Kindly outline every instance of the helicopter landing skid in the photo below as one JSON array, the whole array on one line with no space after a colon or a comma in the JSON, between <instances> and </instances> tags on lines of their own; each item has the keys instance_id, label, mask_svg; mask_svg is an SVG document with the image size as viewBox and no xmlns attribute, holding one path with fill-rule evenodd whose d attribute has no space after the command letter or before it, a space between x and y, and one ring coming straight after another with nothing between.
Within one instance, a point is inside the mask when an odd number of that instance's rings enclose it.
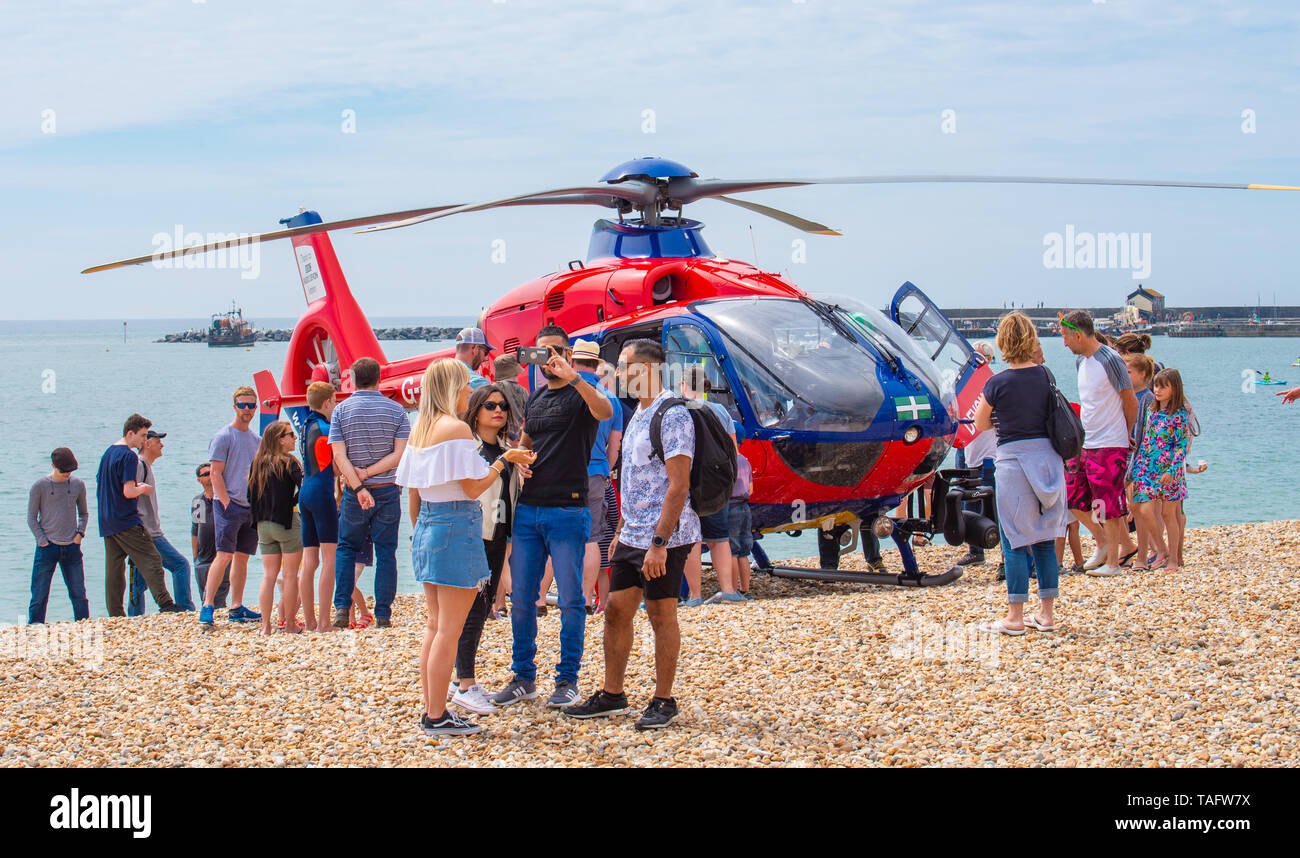
<instances>
[{"instance_id":1,"label":"helicopter landing skid","mask_svg":"<svg viewBox=\"0 0 1300 858\"><path fill-rule=\"evenodd\" d=\"M912 587L934 587L949 584L961 577L963 569L955 565L945 572L933 575L927 575L920 572L909 540L913 533L910 529L896 528L891 535L897 547L903 567L902 573L843 571L836 569L794 567L772 564L757 542L753 547L755 558L760 561L755 570L781 578L814 580L828 582L861 583L889 586Z\"/></svg>"}]
</instances>

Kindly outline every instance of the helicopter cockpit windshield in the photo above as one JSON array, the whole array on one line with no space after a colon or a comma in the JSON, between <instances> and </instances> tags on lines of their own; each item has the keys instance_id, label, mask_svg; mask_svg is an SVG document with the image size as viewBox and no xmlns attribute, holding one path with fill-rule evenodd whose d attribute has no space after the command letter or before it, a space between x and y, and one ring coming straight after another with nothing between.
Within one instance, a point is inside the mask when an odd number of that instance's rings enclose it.
<instances>
[{"instance_id":1,"label":"helicopter cockpit windshield","mask_svg":"<svg viewBox=\"0 0 1300 858\"><path fill-rule=\"evenodd\" d=\"M885 398L877 373L877 357L802 301L766 298L705 301L693 305L694 310L715 324L727 342L727 353L760 426L765 428L825 432L858 432L867 430Z\"/></svg>"},{"instance_id":2,"label":"helicopter cockpit windshield","mask_svg":"<svg viewBox=\"0 0 1300 858\"><path fill-rule=\"evenodd\" d=\"M952 382L944 386L937 365L912 336L907 335L899 326L880 311L858 299L843 295L819 294L814 297L828 307L841 319L853 327L870 342L902 359L908 370L913 373L932 390L940 392L940 397L946 404L954 394Z\"/></svg>"}]
</instances>

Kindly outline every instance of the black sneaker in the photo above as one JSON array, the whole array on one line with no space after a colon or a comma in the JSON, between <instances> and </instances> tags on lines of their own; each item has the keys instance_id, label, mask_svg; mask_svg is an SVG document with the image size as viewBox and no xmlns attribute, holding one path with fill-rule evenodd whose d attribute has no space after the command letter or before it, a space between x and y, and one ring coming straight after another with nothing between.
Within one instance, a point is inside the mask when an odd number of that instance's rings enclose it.
<instances>
[{"instance_id":1,"label":"black sneaker","mask_svg":"<svg viewBox=\"0 0 1300 858\"><path fill-rule=\"evenodd\" d=\"M626 712L630 708L625 693L614 695L608 694L603 689L596 692L584 702L569 706L560 710L567 716L582 719L610 716Z\"/></svg>"},{"instance_id":2,"label":"black sneaker","mask_svg":"<svg viewBox=\"0 0 1300 858\"><path fill-rule=\"evenodd\" d=\"M483 727L464 719L449 709L444 712L443 716L436 720L431 719L426 712L421 716L420 725L423 732L430 736L453 735L472 735L482 731Z\"/></svg>"},{"instance_id":3,"label":"black sneaker","mask_svg":"<svg viewBox=\"0 0 1300 858\"><path fill-rule=\"evenodd\" d=\"M185 609L173 602L163 607L159 608L159 613L174 613L185 612Z\"/></svg>"},{"instance_id":4,"label":"black sneaker","mask_svg":"<svg viewBox=\"0 0 1300 858\"><path fill-rule=\"evenodd\" d=\"M983 552L970 551L956 562L956 566L975 566L982 565L985 559Z\"/></svg>"},{"instance_id":5,"label":"black sneaker","mask_svg":"<svg viewBox=\"0 0 1300 858\"><path fill-rule=\"evenodd\" d=\"M547 606L542 606L537 608L537 617L541 617L546 616L547 612Z\"/></svg>"},{"instance_id":6,"label":"black sneaker","mask_svg":"<svg viewBox=\"0 0 1300 858\"><path fill-rule=\"evenodd\" d=\"M378 618L377 616L375 623L378 628L390 628L392 625L391 618Z\"/></svg>"},{"instance_id":7,"label":"black sneaker","mask_svg":"<svg viewBox=\"0 0 1300 858\"><path fill-rule=\"evenodd\" d=\"M678 708L674 698L661 698L655 697L635 725L637 730L646 730L663 728L669 725L678 714Z\"/></svg>"}]
</instances>

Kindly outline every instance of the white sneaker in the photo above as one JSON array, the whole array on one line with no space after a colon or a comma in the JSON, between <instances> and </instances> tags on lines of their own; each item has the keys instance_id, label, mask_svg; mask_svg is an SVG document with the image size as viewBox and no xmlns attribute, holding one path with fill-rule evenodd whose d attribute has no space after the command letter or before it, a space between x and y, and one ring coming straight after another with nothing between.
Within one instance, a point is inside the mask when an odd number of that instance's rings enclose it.
<instances>
[{"instance_id":1,"label":"white sneaker","mask_svg":"<svg viewBox=\"0 0 1300 858\"><path fill-rule=\"evenodd\" d=\"M1103 548L1099 546L1084 565L1085 571L1092 570L1105 565L1105 553Z\"/></svg>"},{"instance_id":2,"label":"white sneaker","mask_svg":"<svg viewBox=\"0 0 1300 858\"><path fill-rule=\"evenodd\" d=\"M475 684L465 691L457 691L452 698L451 703L478 715L488 715L496 712L497 708L488 698L483 689L479 685Z\"/></svg>"},{"instance_id":3,"label":"white sneaker","mask_svg":"<svg viewBox=\"0 0 1300 858\"><path fill-rule=\"evenodd\" d=\"M452 700L455 695L459 693L459 686L455 681L449 683L447 694L447 699Z\"/></svg>"},{"instance_id":4,"label":"white sneaker","mask_svg":"<svg viewBox=\"0 0 1300 858\"><path fill-rule=\"evenodd\" d=\"M1124 571L1120 568L1104 565L1097 568L1085 570L1087 575L1095 577L1109 577L1121 575Z\"/></svg>"}]
</instances>

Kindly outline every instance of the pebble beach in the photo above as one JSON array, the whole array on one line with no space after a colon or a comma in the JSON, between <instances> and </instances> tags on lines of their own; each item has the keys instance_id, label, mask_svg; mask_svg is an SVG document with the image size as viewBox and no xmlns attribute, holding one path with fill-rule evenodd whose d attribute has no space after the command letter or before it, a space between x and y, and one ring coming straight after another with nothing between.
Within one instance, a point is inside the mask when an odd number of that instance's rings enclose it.
<instances>
[{"instance_id":1,"label":"pebble beach","mask_svg":"<svg viewBox=\"0 0 1300 858\"><path fill-rule=\"evenodd\" d=\"M636 714L576 723L532 700L475 720L487 727L479 736L434 740L419 733L420 695L416 664L425 616L420 596L398 596L392 629L261 637L254 626L228 624L220 611L215 631L201 634L192 615L163 615L0 629L0 672L6 701L0 719L0 766L30 766L1088 766L1165 767L1295 766L1300 750L1300 520L1189 529L1184 570L1131 573L1113 579L1063 576L1056 631L1011 638L982 635L975 626L1002 614L1006 589L994 580L998 552L950 586L922 590L784 580L755 572L750 604L681 609L682 653L675 692L683 714L669 729L645 735L632 729ZM493 690L509 679L510 621L488 621L480 650L479 682ZM626 689L633 707L643 708L652 691L653 647L648 622L640 614ZM559 613L553 608L539 622L539 689L549 693L558 646ZM602 681L601 618L590 618L580 687L585 697ZM933 574L949 567L964 550L939 544L918 551L923 570ZM75 658L62 657L53 640L74 635L82 642ZM860 553L846 559L843 568L864 568Z\"/></svg>"}]
</instances>

